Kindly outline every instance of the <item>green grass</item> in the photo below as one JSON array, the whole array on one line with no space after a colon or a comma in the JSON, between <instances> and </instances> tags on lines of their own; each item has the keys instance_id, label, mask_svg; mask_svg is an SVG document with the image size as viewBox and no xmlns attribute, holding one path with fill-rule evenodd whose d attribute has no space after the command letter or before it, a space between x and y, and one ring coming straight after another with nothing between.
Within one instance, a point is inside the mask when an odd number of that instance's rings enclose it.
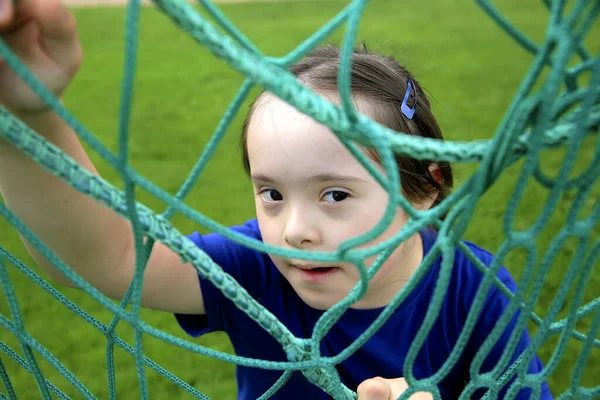
<instances>
[{"instance_id":1,"label":"green grass","mask_svg":"<svg viewBox=\"0 0 600 400\"><path fill-rule=\"evenodd\" d=\"M492 137L533 57L517 46L472 2L462 2L459 8L454 0L440 0L433 3L391 2L378 0L368 6L360 26L359 39L367 41L372 48L394 54L412 71L431 94L433 107L448 140L472 140ZM198 45L154 9L144 9L141 24L141 37L134 107L131 126L131 164L143 175L168 192L175 193L187 175L244 78ZM64 98L67 108L107 146L116 152L118 110L123 60L123 10L96 8L76 11L85 54L83 68ZM44 345L99 398L108 398L104 336L61 306L20 273L9 267L11 281L15 287L27 331ZM231 19L264 53L276 56L287 53L342 9L344 2L314 2L229 5L221 7ZM242 173L238 141L242 115L238 116L215 156L185 203L225 225L236 224L254 216L251 186ZM235 397L234 365L195 355L148 337L143 340L146 355L213 399L231 399ZM494 252L502 242L504 210L522 166L511 166L480 200L466 237ZM543 38L548 15L541 2L503 1L502 11L538 43ZM562 280L577 242L571 240L560 250L548 275L535 311L543 317ZM525 229L539 217L548 192L532 182L519 204L514 223L515 229ZM115 351L118 398L128 399L140 397L134 359L119 349ZM569 387L571 370L582 346L573 340L549 383L555 395ZM575 193L565 192L546 229L536 240L541 258L562 222ZM39 398L33 378L4 355L2 359L21 399ZM183 390L148 369L150 398L188 398ZM0 220L0 244L38 271L12 228ZM80 291L60 288L65 295L105 324L113 316ZM186 339L170 314L143 310L141 316L149 325ZM594 350L580 384L587 386L597 385L600 351ZM45 376L76 399L78 393L46 362L40 361ZM216 333L194 341L214 349L232 352L227 337ZM587 139L578 156L574 172L581 171L590 163L596 138ZM565 152L559 150L543 153L542 167L554 176ZM106 179L120 188L122 183L113 170L94 154L92 158ZM523 254L514 251L505 262L518 280L522 269ZM599 296L600 273L596 271L587 287L585 303ZM203 229L177 214L173 220L176 227L185 233ZM139 190L137 199L160 213L166 205ZM456 165L458 186L472 174L476 165ZM539 353L545 363L550 358L558 337L550 338ZM1 340L20 352L17 339L4 330L0 330ZM121 323L116 332L132 344L132 330ZM597 185L589 199L589 211L600 195ZM1 298L0 313L10 315L5 299ZM589 317L576 326L584 333L589 326ZM344 33L341 29L330 39L338 43Z\"/></svg>"}]
</instances>

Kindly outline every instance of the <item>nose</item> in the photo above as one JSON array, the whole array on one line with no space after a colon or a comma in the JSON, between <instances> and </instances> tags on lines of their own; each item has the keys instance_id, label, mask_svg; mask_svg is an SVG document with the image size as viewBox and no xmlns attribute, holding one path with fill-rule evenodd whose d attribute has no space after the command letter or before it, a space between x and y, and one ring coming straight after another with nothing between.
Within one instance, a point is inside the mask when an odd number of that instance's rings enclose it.
<instances>
[{"instance_id":1,"label":"nose","mask_svg":"<svg viewBox=\"0 0 600 400\"><path fill-rule=\"evenodd\" d=\"M285 226L284 239L287 244L298 249L308 249L320 244L322 240L321 234L318 228L315 216L310 213L306 207L296 207L295 209L291 210Z\"/></svg>"}]
</instances>

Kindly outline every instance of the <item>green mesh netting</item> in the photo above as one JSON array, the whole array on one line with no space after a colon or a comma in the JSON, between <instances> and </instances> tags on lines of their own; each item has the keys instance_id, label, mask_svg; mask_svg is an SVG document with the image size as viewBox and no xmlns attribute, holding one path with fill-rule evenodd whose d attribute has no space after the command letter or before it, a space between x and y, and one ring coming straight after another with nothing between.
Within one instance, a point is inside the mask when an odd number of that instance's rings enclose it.
<instances>
[{"instance_id":1,"label":"green mesh netting","mask_svg":"<svg viewBox=\"0 0 600 400\"><path fill-rule=\"evenodd\" d=\"M600 204L596 201L587 218L579 217L600 172L600 140L588 167L576 177L570 178L576 154L586 136L597 131L600 124L600 58L591 56L581 43L600 15L600 1L577 1L568 11L564 1L543 1L551 13L544 42L539 46L512 25L488 0L478 0L479 5L513 38L535 57L492 140L442 143L391 131L355 111L349 97L349 62L360 18L367 0L355 0L290 54L281 58L264 57L208 0L199 1L226 34L222 33L183 0L153 0L156 5L180 27L247 78L184 185L173 197L138 175L128 164L128 131L136 56L140 1L130 1L127 13L126 60L120 117L118 155L113 154L88 132L0 41L0 56L70 125L89 146L120 172L126 188L121 192L95 175L89 174L65 154L0 107L0 135L65 182L132 221L138 255L134 280L120 306L109 300L67 267L1 202L0 214L72 281L115 315L110 325L104 325L64 297L0 246L0 281L9 304L11 319L0 314L0 325L14 334L21 344L22 356L0 341L1 350L35 377L43 399L69 397L43 376L35 358L41 356L50 363L86 398L95 398L65 366L25 330L15 293L8 279L7 262L23 272L59 301L102 332L107 338L106 353L110 399L116 398L114 355L115 344L135 356L142 398L148 398L145 368L150 367L200 399L207 397L143 355L142 335L149 335L197 353L246 366L282 370L281 378L261 397L265 399L275 394L295 370L301 370L306 377L336 399L356 398L355 393L343 385L334 367L368 340L417 284L437 256L444 255L431 306L406 359L405 370L410 389L399 398L404 399L416 391L425 390L440 398L435 385L448 373L464 349L490 285L497 285L511 300L508 308L472 361L471 378L460 399L467 398L479 387L488 387L487 399L495 398L505 382L517 375L506 398L512 398L522 387L534 387L534 398L539 397L540 384L556 369L569 339L575 338L583 343L571 377L571 387L557 398L600 398L600 387L582 388L579 379L594 347L600 347L600 297L582 306L585 286L600 255L600 240L591 241L591 231L600 219ZM218 145L253 86L261 86L332 129L359 160L391 194L384 218L373 230L344 244L334 253L308 253L271 247L231 232L182 203ZM230 355L184 341L151 327L139 319L141 283L145 262L155 240L166 244L222 290L224 294L280 342L290 362L269 362ZM293 258L355 262L362 279L345 300L328 310L317 323L311 339L298 339L168 221L176 212L253 249ZM378 269L392 248L430 224L439 229L439 238L410 282L384 310L374 324L350 346L333 358L320 357L318 344L342 313L364 293L367 281ZM412 365L439 311L450 276L456 245L486 274L457 344L443 367L432 377L418 381L412 374ZM400 182L393 153L420 159L455 162L479 162L478 170L438 208L417 212L399 195ZM524 166L505 211L503 226L505 237L489 270L459 242L473 214L477 200L491 186L503 170L520 159ZM339 83L342 106L336 106L301 86L286 69L343 24L347 24ZM504 258L514 248L524 248L530 256L536 252L535 237L545 227L564 190L576 191L575 198L563 225L540 260L528 256L515 296L494 277ZM479 375L479 368L515 311L521 309L515 333L522 331L530 320L539 326L527 351L512 366L508 363L520 335L513 333L494 371ZM578 247L544 319L532 312L551 262L568 237L578 239ZM522 231L514 230L514 217L528 180L533 177L550 191L541 213L533 225ZM382 233L391 220L392 210L399 204L411 218L398 235L375 247L357 248ZM560 335L556 348L542 374L528 375L525 368L542 343L551 335ZM540 151L561 146L566 149L565 159L556 177L545 176L539 165ZM160 216L133 199L136 184L170 205ZM388 178L372 168L356 144L374 146L381 156ZM134 347L115 336L114 328L121 319L136 329ZM8 374L0 359L0 376L9 399L17 398ZM587 315L594 315L587 334L576 331L575 324ZM361 259L379 254L376 264L367 271ZM592 75L587 85L580 87L578 78L586 72ZM561 307L568 307L568 317L555 321ZM575 295L567 302L568 294L575 284ZM532 289L525 301L524 293L531 283ZM570 66L575 54L582 60ZM143 247L143 236L152 239ZM550 70L542 80L542 69Z\"/></svg>"}]
</instances>

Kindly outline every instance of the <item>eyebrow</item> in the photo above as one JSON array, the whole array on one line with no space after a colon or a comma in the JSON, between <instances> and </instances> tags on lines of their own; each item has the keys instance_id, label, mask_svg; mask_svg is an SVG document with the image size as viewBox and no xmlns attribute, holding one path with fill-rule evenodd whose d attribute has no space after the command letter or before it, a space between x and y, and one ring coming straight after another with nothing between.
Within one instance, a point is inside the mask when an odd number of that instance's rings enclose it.
<instances>
[{"instance_id":1,"label":"eyebrow","mask_svg":"<svg viewBox=\"0 0 600 400\"><path fill-rule=\"evenodd\" d=\"M332 173L324 173L312 176L306 180L311 183L342 182L353 182L364 183L369 182L362 178L351 176ZM266 183L276 183L275 179L263 174L251 174L251 179L254 181L260 181Z\"/></svg>"}]
</instances>

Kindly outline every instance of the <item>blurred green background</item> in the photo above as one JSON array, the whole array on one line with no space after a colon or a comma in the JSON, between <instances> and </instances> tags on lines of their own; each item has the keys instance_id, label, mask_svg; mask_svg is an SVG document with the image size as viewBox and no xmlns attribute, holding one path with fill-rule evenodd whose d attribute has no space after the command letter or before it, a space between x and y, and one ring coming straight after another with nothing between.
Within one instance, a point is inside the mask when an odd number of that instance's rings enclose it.
<instances>
[{"instance_id":1,"label":"blurred green background","mask_svg":"<svg viewBox=\"0 0 600 400\"><path fill-rule=\"evenodd\" d=\"M358 39L366 41L372 49L395 55L428 90L434 111L448 140L490 139L534 58L510 39L473 1L457 3L453 0L429 2L374 0L368 5L360 25ZM183 183L244 78L195 42L154 8L143 8L138 64L131 130L131 165L142 175L173 195ZM116 151L119 100L123 65L125 11L121 8L98 8L75 9L85 56L81 70L63 101L73 114L111 150ZM27 331L57 357L100 399L108 398L104 336L53 299L10 265L9 275L15 287ZM289 52L347 5L345 1L319 1L225 4L221 9L266 55L281 56ZM241 111L197 186L184 202L224 225L238 224L254 216L252 188L242 171L238 139L243 115ZM143 343L147 356L213 399L233 399L236 395L234 365L184 351L177 347L146 336ZM503 215L521 168L520 162L507 170L481 200L465 237L494 252L503 241ZM539 43L543 40L549 13L540 1L502 0L496 5L511 21ZM578 241L570 238L554 259L535 310L543 318L564 276ZM518 231L531 225L539 216L549 191L531 181L512 222ZM129 399L140 397L134 358L117 348L115 355L118 398ZM572 370L582 345L571 339L567 350L548 382L555 396L570 387ZM566 191L544 232L536 238L539 261L561 225L577 191ZM2 358L20 399L39 399L33 377L2 353ZM150 398L191 398L181 388L147 368ZM13 228L0 220L0 244L38 272ZM59 288L63 294L104 323L110 323L112 315L81 291ZM187 340L171 314L142 310L142 318L152 326ZM590 387L597 385L600 372L600 350L593 351L579 384ZM37 357L46 377L75 399L81 397L42 357ZM543 171L554 177L563 160L563 149L544 152L540 158ZM573 175L582 171L591 162L596 137L587 139L579 152ZM225 335L214 334L192 341L216 350L233 351ZM104 178L120 188L123 184L115 171L95 154L91 155ZM518 281L522 270L524 254L514 250L505 263ZM587 287L584 303L600 296L600 271L595 271ZM183 234L205 229L177 214L173 223ZM166 209L163 203L139 189L137 199L159 213ZM473 173L477 165L455 165L457 187ZM550 337L539 352L545 364L551 356L559 337ZM597 25L587 40L588 48L597 55L600 29ZM0 327L0 339L20 353L18 341L7 331ZM600 192L596 184L581 217L588 215ZM116 333L133 344L132 330L121 322ZM576 324L581 333L589 329L589 316ZM0 313L10 316L5 297L0 297ZM341 28L329 40L339 43L344 33ZM565 305L559 318L567 316Z\"/></svg>"}]
</instances>

